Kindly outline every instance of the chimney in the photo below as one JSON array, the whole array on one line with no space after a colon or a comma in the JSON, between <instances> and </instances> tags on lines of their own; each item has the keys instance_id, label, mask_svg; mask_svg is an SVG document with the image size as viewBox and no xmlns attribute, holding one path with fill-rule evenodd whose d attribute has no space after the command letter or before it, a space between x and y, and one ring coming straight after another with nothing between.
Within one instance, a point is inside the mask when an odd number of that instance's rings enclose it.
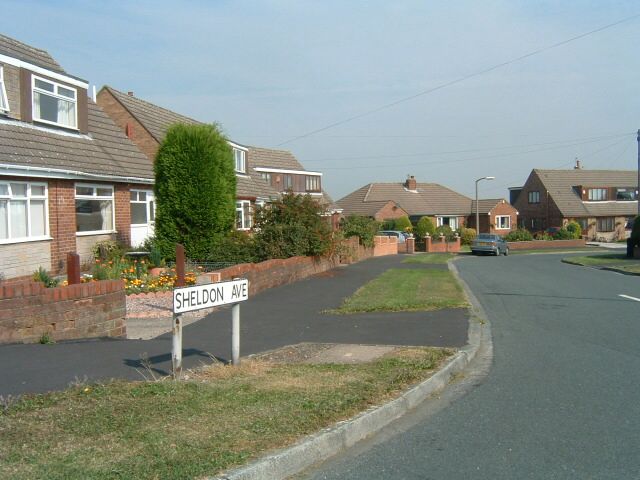
<instances>
[{"instance_id":1,"label":"chimney","mask_svg":"<svg viewBox=\"0 0 640 480\"><path fill-rule=\"evenodd\" d=\"M414 176L412 175L408 175L405 183L405 187L409 190L411 190L415 191L417 186L417 183Z\"/></svg>"},{"instance_id":2,"label":"chimney","mask_svg":"<svg viewBox=\"0 0 640 480\"><path fill-rule=\"evenodd\" d=\"M582 169L581 163L579 159L577 158L574 160L576 161L576 165L574 167L575 171L576 170Z\"/></svg>"},{"instance_id":3,"label":"chimney","mask_svg":"<svg viewBox=\"0 0 640 480\"><path fill-rule=\"evenodd\" d=\"M127 95L132 97L134 96L134 92L133 91L129 91L128 90Z\"/></svg>"},{"instance_id":4,"label":"chimney","mask_svg":"<svg viewBox=\"0 0 640 480\"><path fill-rule=\"evenodd\" d=\"M133 127L128 121L125 126L125 133L128 138L131 139L133 138Z\"/></svg>"}]
</instances>

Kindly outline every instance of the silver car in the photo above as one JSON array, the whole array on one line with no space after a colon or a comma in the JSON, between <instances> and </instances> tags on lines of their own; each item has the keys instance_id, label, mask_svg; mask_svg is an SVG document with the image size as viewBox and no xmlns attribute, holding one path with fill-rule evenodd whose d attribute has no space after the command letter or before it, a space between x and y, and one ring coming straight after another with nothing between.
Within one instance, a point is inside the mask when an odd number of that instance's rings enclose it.
<instances>
[{"instance_id":1,"label":"silver car","mask_svg":"<svg viewBox=\"0 0 640 480\"><path fill-rule=\"evenodd\" d=\"M479 234L473 241L471 247L471 251L474 255L487 253L496 255L502 254L506 256L509 252L509 248L507 243L503 238L498 235L492 234Z\"/></svg>"}]
</instances>

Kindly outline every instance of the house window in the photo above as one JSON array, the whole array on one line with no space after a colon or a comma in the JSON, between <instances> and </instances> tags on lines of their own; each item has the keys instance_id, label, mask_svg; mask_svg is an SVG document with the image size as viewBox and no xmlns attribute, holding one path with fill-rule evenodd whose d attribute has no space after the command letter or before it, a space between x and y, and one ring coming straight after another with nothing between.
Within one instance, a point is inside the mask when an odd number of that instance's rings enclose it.
<instances>
[{"instance_id":1,"label":"house window","mask_svg":"<svg viewBox=\"0 0 640 480\"><path fill-rule=\"evenodd\" d=\"M603 188L595 188L593 189L589 189L588 192L588 200L593 201L602 201L607 200L607 189Z\"/></svg>"},{"instance_id":2,"label":"house window","mask_svg":"<svg viewBox=\"0 0 640 480\"><path fill-rule=\"evenodd\" d=\"M109 233L114 231L114 191L113 186L105 185L98 185L76 184L75 191L76 231L80 233Z\"/></svg>"},{"instance_id":3,"label":"house window","mask_svg":"<svg viewBox=\"0 0 640 480\"><path fill-rule=\"evenodd\" d=\"M154 196L145 191L131 190L130 195L131 223L133 225L147 225L154 222L155 218L155 206L153 198Z\"/></svg>"},{"instance_id":4,"label":"house window","mask_svg":"<svg viewBox=\"0 0 640 480\"><path fill-rule=\"evenodd\" d=\"M538 218L531 218L531 229L532 231L536 231L541 229L541 220Z\"/></svg>"},{"instance_id":5,"label":"house window","mask_svg":"<svg viewBox=\"0 0 640 480\"><path fill-rule=\"evenodd\" d=\"M586 218L579 218L578 220L577 218L577 222L580 226L582 231L585 235L588 230L588 219Z\"/></svg>"},{"instance_id":6,"label":"house window","mask_svg":"<svg viewBox=\"0 0 640 480\"><path fill-rule=\"evenodd\" d=\"M3 74L3 68L0 64L0 112L9 112L9 105L5 85Z\"/></svg>"},{"instance_id":7,"label":"house window","mask_svg":"<svg viewBox=\"0 0 640 480\"><path fill-rule=\"evenodd\" d=\"M538 204L540 201L540 195L539 191L532 191L528 192L528 200L529 204Z\"/></svg>"},{"instance_id":8,"label":"house window","mask_svg":"<svg viewBox=\"0 0 640 480\"><path fill-rule=\"evenodd\" d=\"M271 184L271 173L269 172L261 172L261 176L264 180L270 184Z\"/></svg>"},{"instance_id":9,"label":"house window","mask_svg":"<svg viewBox=\"0 0 640 480\"><path fill-rule=\"evenodd\" d=\"M291 174L283 174L282 177L283 187L283 191L288 190L292 190L293 188L293 178Z\"/></svg>"},{"instance_id":10,"label":"house window","mask_svg":"<svg viewBox=\"0 0 640 480\"><path fill-rule=\"evenodd\" d=\"M616 188L616 200L623 201L636 201L638 196L635 188Z\"/></svg>"},{"instance_id":11,"label":"house window","mask_svg":"<svg viewBox=\"0 0 640 480\"><path fill-rule=\"evenodd\" d=\"M64 86L60 84L34 76L33 79L33 120L65 127L77 128L77 94L76 89Z\"/></svg>"},{"instance_id":12,"label":"house window","mask_svg":"<svg viewBox=\"0 0 640 480\"><path fill-rule=\"evenodd\" d=\"M241 173L246 173L246 152L237 148L233 148L234 159L235 167L235 171Z\"/></svg>"},{"instance_id":13,"label":"house window","mask_svg":"<svg viewBox=\"0 0 640 480\"><path fill-rule=\"evenodd\" d=\"M507 216L496 216L495 228L498 229L504 230L508 230L512 227L511 226L510 222L511 220L510 216L506 215Z\"/></svg>"},{"instance_id":14,"label":"house window","mask_svg":"<svg viewBox=\"0 0 640 480\"><path fill-rule=\"evenodd\" d=\"M598 218L597 221L597 231L602 232L609 232L614 231L614 218L612 217L604 217L602 218Z\"/></svg>"},{"instance_id":15,"label":"house window","mask_svg":"<svg viewBox=\"0 0 640 480\"><path fill-rule=\"evenodd\" d=\"M249 201L244 200L236 202L236 230L249 230L252 225L252 218L251 205Z\"/></svg>"},{"instance_id":16,"label":"house window","mask_svg":"<svg viewBox=\"0 0 640 480\"><path fill-rule=\"evenodd\" d=\"M318 192L321 190L320 183L320 176L315 176L307 175L305 184L307 193L308 192Z\"/></svg>"},{"instance_id":17,"label":"house window","mask_svg":"<svg viewBox=\"0 0 640 480\"><path fill-rule=\"evenodd\" d=\"M45 238L48 234L47 183L15 182L1 181L0 186L0 242L5 243L22 240Z\"/></svg>"},{"instance_id":18,"label":"house window","mask_svg":"<svg viewBox=\"0 0 640 480\"><path fill-rule=\"evenodd\" d=\"M436 217L436 222L438 227L443 226L445 225L450 227L452 230L456 230L458 227L458 217L452 216L438 216L440 217Z\"/></svg>"}]
</instances>

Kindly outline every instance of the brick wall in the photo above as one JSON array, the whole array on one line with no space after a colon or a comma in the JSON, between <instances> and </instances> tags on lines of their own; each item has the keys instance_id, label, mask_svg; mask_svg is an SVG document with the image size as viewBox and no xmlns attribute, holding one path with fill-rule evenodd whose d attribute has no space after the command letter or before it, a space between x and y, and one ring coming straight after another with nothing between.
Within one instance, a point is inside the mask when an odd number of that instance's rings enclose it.
<instances>
[{"instance_id":1,"label":"brick wall","mask_svg":"<svg viewBox=\"0 0 640 480\"><path fill-rule=\"evenodd\" d=\"M126 300L123 280L107 280L63 287L45 288L42 283L24 282L0 286L0 343L34 343L39 341L44 334L48 334L54 341L98 337L122 337L126 336L125 317Z\"/></svg>"},{"instance_id":2,"label":"brick wall","mask_svg":"<svg viewBox=\"0 0 640 480\"><path fill-rule=\"evenodd\" d=\"M458 236L454 242L447 242L444 237L436 237L426 236L425 239L425 251L429 253L455 253L460 252L461 240Z\"/></svg>"},{"instance_id":3,"label":"brick wall","mask_svg":"<svg viewBox=\"0 0 640 480\"><path fill-rule=\"evenodd\" d=\"M331 269L337 266L337 262L323 258L305 257L294 257L286 259L274 259L254 264L240 264L219 271L222 281L230 280L236 277L240 277L249 279L250 295L254 295L264 290L282 285L288 284Z\"/></svg>"},{"instance_id":4,"label":"brick wall","mask_svg":"<svg viewBox=\"0 0 640 480\"><path fill-rule=\"evenodd\" d=\"M119 242L129 246L131 245L131 229L130 190L131 186L123 184L116 184L114 189L115 213L115 226L117 233L116 237ZM145 189L149 189L148 185Z\"/></svg>"},{"instance_id":5,"label":"brick wall","mask_svg":"<svg viewBox=\"0 0 640 480\"><path fill-rule=\"evenodd\" d=\"M408 214L405 210L398 206L394 202L390 201L387 204L375 213L374 218L377 221L383 221L388 219L392 219L399 218L404 216L408 216Z\"/></svg>"},{"instance_id":6,"label":"brick wall","mask_svg":"<svg viewBox=\"0 0 640 480\"><path fill-rule=\"evenodd\" d=\"M532 231L541 230L551 227L561 226L563 222L563 216L555 203L536 174L532 172L527 181L514 206L519 213L519 217L525 228ZM530 204L528 200L528 194L533 191L538 191L540 203L535 204ZM534 227L532 224L532 219L537 219L539 223Z\"/></svg>"},{"instance_id":7,"label":"brick wall","mask_svg":"<svg viewBox=\"0 0 640 480\"><path fill-rule=\"evenodd\" d=\"M97 96L97 104L109 115L116 125L120 127L125 134L127 129L127 123L129 126L129 137L132 142L136 144L141 151L152 161L155 159L159 144L151 135L122 105L111 93L104 89L101 89Z\"/></svg>"},{"instance_id":8,"label":"brick wall","mask_svg":"<svg viewBox=\"0 0 640 480\"><path fill-rule=\"evenodd\" d=\"M0 271L4 279L9 279L19 277L31 276L40 266L50 271L51 267L51 252L50 241L46 241L18 243L14 244L5 244L0 246Z\"/></svg>"},{"instance_id":9,"label":"brick wall","mask_svg":"<svg viewBox=\"0 0 640 480\"><path fill-rule=\"evenodd\" d=\"M557 249L568 248L585 247L585 240L580 239L578 240L555 240L551 241L539 240L515 242L508 242L508 246L510 250L543 249Z\"/></svg>"},{"instance_id":10,"label":"brick wall","mask_svg":"<svg viewBox=\"0 0 640 480\"><path fill-rule=\"evenodd\" d=\"M406 253L406 243L400 244L397 242L398 238L394 236L375 236L374 239L374 247L373 256L380 256L391 255L401 253Z\"/></svg>"},{"instance_id":11,"label":"brick wall","mask_svg":"<svg viewBox=\"0 0 640 480\"><path fill-rule=\"evenodd\" d=\"M505 236L511 231L517 229L518 214L517 210L510 204L505 201L505 202L498 204L489 214L491 229L490 233ZM496 216L510 216L510 229L496 229L497 224Z\"/></svg>"}]
</instances>

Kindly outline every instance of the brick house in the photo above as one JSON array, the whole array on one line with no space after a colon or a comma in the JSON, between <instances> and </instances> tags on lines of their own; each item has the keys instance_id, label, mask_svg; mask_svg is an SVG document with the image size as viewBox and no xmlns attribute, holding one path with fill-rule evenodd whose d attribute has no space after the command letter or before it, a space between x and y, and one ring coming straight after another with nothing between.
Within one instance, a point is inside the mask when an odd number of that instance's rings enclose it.
<instances>
[{"instance_id":1,"label":"brick house","mask_svg":"<svg viewBox=\"0 0 640 480\"><path fill-rule=\"evenodd\" d=\"M234 157L237 183L236 226L237 230L249 230L253 223L253 212L256 206L266 203L287 191L302 194L308 194L329 207L333 204L331 200L322 190L322 173L306 171L294 155L287 151L245 146L235 142L229 141ZM104 86L97 95L97 102L130 139L145 153L151 164L169 127L175 123L194 124L202 123L195 120L158 106L134 96L133 92L124 93L109 86Z\"/></svg>"},{"instance_id":2,"label":"brick house","mask_svg":"<svg viewBox=\"0 0 640 480\"><path fill-rule=\"evenodd\" d=\"M430 217L435 226L449 225L453 230L475 224L475 201L444 186L433 183L419 183L411 175L404 183L373 183L366 185L337 201L337 205L342 208L344 216L352 214L370 216L379 221L406 216L414 223L424 216ZM480 232L506 234L516 227L517 211L504 199L480 200Z\"/></svg>"},{"instance_id":3,"label":"brick house","mask_svg":"<svg viewBox=\"0 0 640 480\"><path fill-rule=\"evenodd\" d=\"M573 170L553 170L533 169L524 186L510 189L519 213L519 226L535 232L552 227L562 227L570 221L576 221L582 226L583 236L590 240L601 240L610 241L625 238L628 234L632 220L637 215L638 203L637 171L605 170L593 170L583 169L578 163Z\"/></svg>"},{"instance_id":4,"label":"brick house","mask_svg":"<svg viewBox=\"0 0 640 480\"><path fill-rule=\"evenodd\" d=\"M67 72L47 53L0 34L0 270L4 278L29 276L40 266L57 273L63 271L66 254L76 250L85 261L91 254L91 248L98 240L115 239L127 244L131 241L131 215L153 215L153 204L148 195L152 191L153 171L146 157L87 95L88 82Z\"/></svg>"}]
</instances>

